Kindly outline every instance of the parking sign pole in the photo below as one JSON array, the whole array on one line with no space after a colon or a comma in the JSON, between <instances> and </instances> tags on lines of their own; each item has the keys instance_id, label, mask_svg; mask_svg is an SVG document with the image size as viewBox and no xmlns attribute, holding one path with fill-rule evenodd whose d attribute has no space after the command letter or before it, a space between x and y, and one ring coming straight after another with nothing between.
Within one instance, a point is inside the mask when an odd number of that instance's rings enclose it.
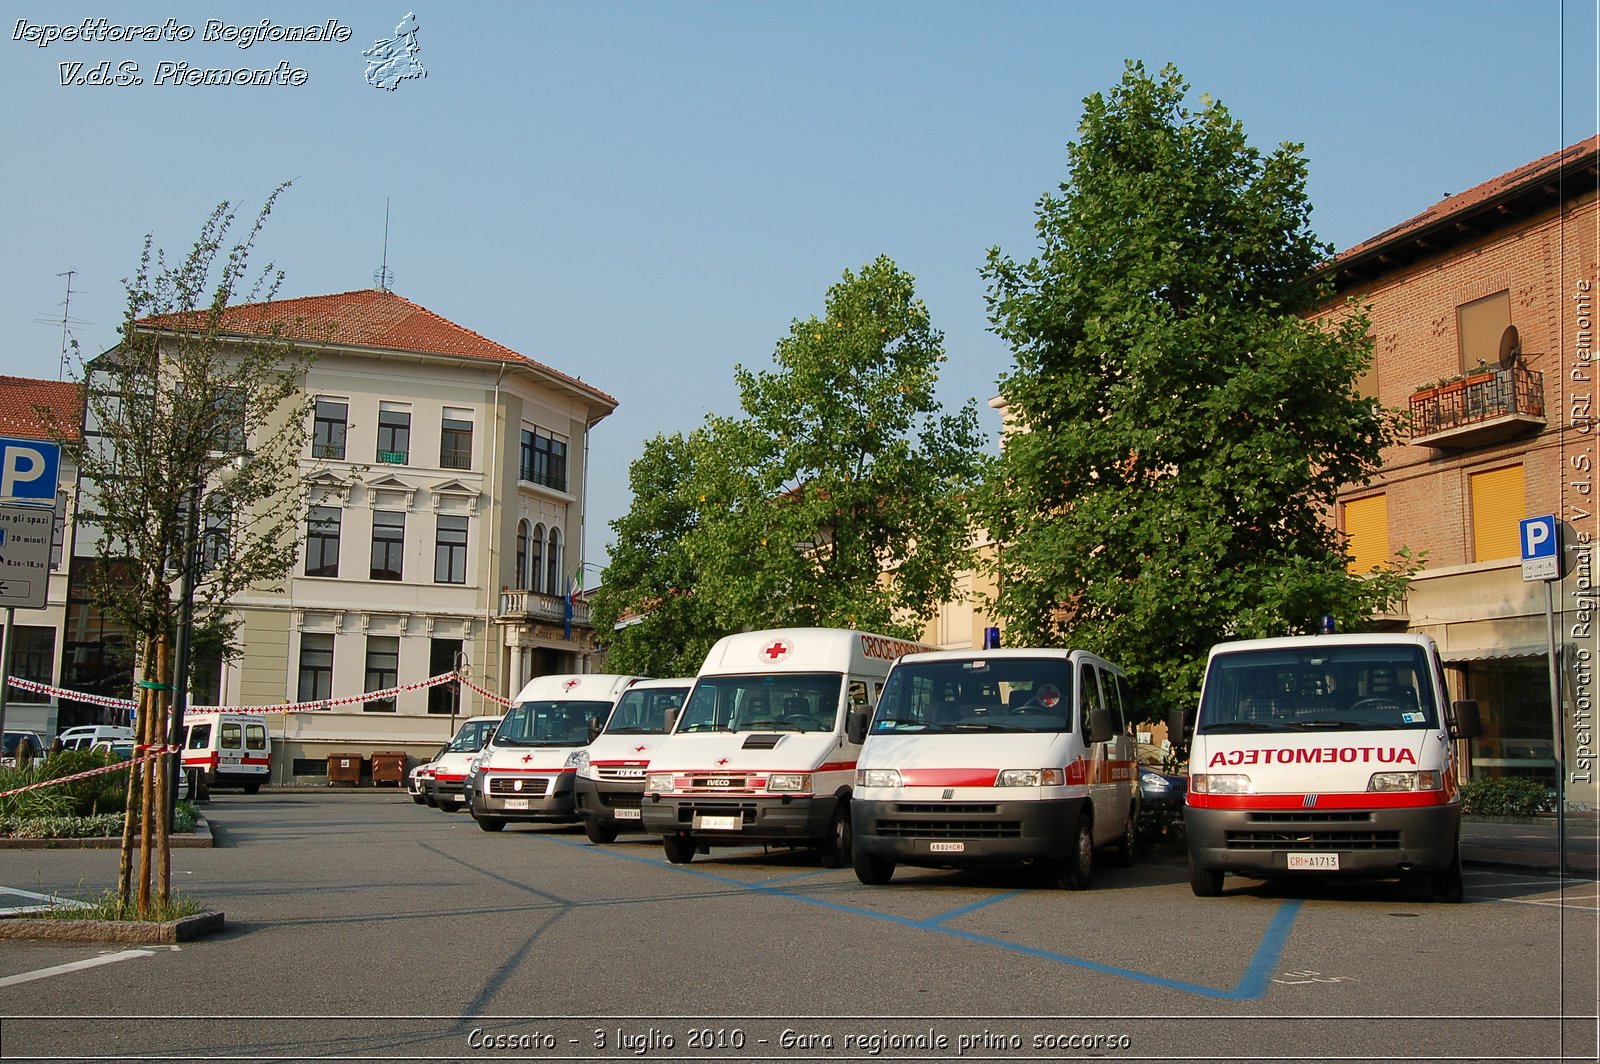
<instances>
[{"instance_id":1,"label":"parking sign pole","mask_svg":"<svg viewBox=\"0 0 1600 1064\"><path fill-rule=\"evenodd\" d=\"M8 701L9 679L12 661L14 620L15 616L14 607L7 606L5 610L5 627L0 636L0 736L3 736Z\"/></svg>"},{"instance_id":2,"label":"parking sign pole","mask_svg":"<svg viewBox=\"0 0 1600 1064\"><path fill-rule=\"evenodd\" d=\"M1561 703L1553 588L1555 580L1543 580L1545 589L1547 628L1547 648L1549 693L1552 710L1553 740L1552 748L1555 759L1555 795L1558 865L1560 873L1565 874L1568 869L1565 820L1565 782L1564 723Z\"/></svg>"}]
</instances>

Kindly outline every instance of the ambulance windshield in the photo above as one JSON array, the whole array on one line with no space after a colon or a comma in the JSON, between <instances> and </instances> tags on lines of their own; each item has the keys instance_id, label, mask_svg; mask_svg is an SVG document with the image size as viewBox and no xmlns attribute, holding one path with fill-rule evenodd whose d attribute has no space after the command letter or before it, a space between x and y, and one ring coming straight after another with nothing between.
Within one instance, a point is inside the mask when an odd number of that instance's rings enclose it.
<instances>
[{"instance_id":1,"label":"ambulance windshield","mask_svg":"<svg viewBox=\"0 0 1600 1064\"><path fill-rule=\"evenodd\" d=\"M479 751L493 734L500 721L496 719L465 722L447 747L445 752L454 753L471 753Z\"/></svg>"},{"instance_id":2,"label":"ambulance windshield","mask_svg":"<svg viewBox=\"0 0 1600 1064\"><path fill-rule=\"evenodd\" d=\"M611 703L603 701L557 701L544 700L519 703L511 709L500 725L494 739L496 746L584 746L590 741L588 731L590 718L600 720L611 710Z\"/></svg>"},{"instance_id":3,"label":"ambulance windshield","mask_svg":"<svg viewBox=\"0 0 1600 1064\"><path fill-rule=\"evenodd\" d=\"M681 706L689 690L687 686L670 688L633 688L624 693L617 703L604 729L604 734L666 734L669 714Z\"/></svg>"},{"instance_id":4,"label":"ambulance windshield","mask_svg":"<svg viewBox=\"0 0 1600 1064\"><path fill-rule=\"evenodd\" d=\"M1206 678L1198 718L1198 732L1306 731L1428 729L1439 727L1439 711L1435 702L1428 661L1422 647L1407 645L1337 645L1308 649L1262 649L1213 656Z\"/></svg>"},{"instance_id":5,"label":"ambulance windshield","mask_svg":"<svg viewBox=\"0 0 1600 1064\"><path fill-rule=\"evenodd\" d=\"M870 728L871 734L919 732L1064 732L1072 729L1072 664L1064 658L1033 658L1003 657L900 663L895 667L882 694Z\"/></svg>"},{"instance_id":6,"label":"ambulance windshield","mask_svg":"<svg viewBox=\"0 0 1600 1064\"><path fill-rule=\"evenodd\" d=\"M677 727L676 732L761 730L766 731L832 732L836 729L843 676L839 673L785 673L771 675L703 676L697 680Z\"/></svg>"}]
</instances>

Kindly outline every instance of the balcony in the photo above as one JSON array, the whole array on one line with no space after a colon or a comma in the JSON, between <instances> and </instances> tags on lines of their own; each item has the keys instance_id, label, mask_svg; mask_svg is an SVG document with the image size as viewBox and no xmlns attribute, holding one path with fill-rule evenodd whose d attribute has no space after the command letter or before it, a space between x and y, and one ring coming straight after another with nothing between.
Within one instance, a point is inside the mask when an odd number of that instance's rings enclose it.
<instances>
[{"instance_id":1,"label":"balcony","mask_svg":"<svg viewBox=\"0 0 1600 1064\"><path fill-rule=\"evenodd\" d=\"M1442 449L1459 449L1482 446L1546 427L1542 374L1518 366L1477 372L1415 392L1410 401L1412 444Z\"/></svg>"},{"instance_id":2,"label":"balcony","mask_svg":"<svg viewBox=\"0 0 1600 1064\"><path fill-rule=\"evenodd\" d=\"M564 596L547 594L525 590L501 590L499 620L503 622L540 621L565 624L567 601ZM590 609L588 602L578 600L572 607L572 623L577 626L587 626L591 624Z\"/></svg>"},{"instance_id":3,"label":"balcony","mask_svg":"<svg viewBox=\"0 0 1600 1064\"><path fill-rule=\"evenodd\" d=\"M376 452L379 463L403 465L407 463L408 457L408 452L402 451L386 451L380 450Z\"/></svg>"}]
</instances>

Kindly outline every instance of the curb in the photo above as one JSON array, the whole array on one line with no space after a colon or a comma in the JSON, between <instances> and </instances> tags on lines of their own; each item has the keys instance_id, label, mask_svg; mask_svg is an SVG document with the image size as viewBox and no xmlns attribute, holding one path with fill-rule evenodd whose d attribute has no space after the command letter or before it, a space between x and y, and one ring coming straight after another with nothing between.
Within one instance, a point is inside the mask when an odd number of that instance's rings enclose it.
<instances>
[{"instance_id":1,"label":"curb","mask_svg":"<svg viewBox=\"0 0 1600 1064\"><path fill-rule=\"evenodd\" d=\"M52 838L40 839L0 837L0 849L99 849L120 848L121 836L101 836L82 838ZM169 836L169 846L174 849L191 848L211 848L215 846L214 838L209 824L203 816L197 816L195 828L192 833L173 834Z\"/></svg>"},{"instance_id":2,"label":"curb","mask_svg":"<svg viewBox=\"0 0 1600 1064\"><path fill-rule=\"evenodd\" d=\"M62 941L96 941L149 945L172 944L193 940L201 936L222 931L225 925L224 912L208 910L180 919L166 922L18 918L0 919L0 939L28 939Z\"/></svg>"}]
</instances>

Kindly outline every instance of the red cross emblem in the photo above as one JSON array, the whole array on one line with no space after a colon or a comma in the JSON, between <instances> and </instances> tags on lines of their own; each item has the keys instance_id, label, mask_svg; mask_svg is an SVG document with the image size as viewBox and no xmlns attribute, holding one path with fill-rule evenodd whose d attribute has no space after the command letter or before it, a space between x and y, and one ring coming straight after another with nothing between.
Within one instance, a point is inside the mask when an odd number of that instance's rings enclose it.
<instances>
[{"instance_id":1,"label":"red cross emblem","mask_svg":"<svg viewBox=\"0 0 1600 1064\"><path fill-rule=\"evenodd\" d=\"M730 759L724 758L720 758L716 763L720 766L726 765Z\"/></svg>"},{"instance_id":2,"label":"red cross emblem","mask_svg":"<svg viewBox=\"0 0 1600 1064\"><path fill-rule=\"evenodd\" d=\"M792 650L792 646L783 640L779 639L771 642L764 647L761 652L764 659L771 663L779 662L788 656Z\"/></svg>"},{"instance_id":3,"label":"red cross emblem","mask_svg":"<svg viewBox=\"0 0 1600 1064\"><path fill-rule=\"evenodd\" d=\"M523 756L522 760L524 764L530 763L533 759L533 755L527 754Z\"/></svg>"},{"instance_id":4,"label":"red cross emblem","mask_svg":"<svg viewBox=\"0 0 1600 1064\"><path fill-rule=\"evenodd\" d=\"M639 745L634 748L636 752L642 753L648 749L647 745Z\"/></svg>"},{"instance_id":5,"label":"red cross emblem","mask_svg":"<svg viewBox=\"0 0 1600 1064\"><path fill-rule=\"evenodd\" d=\"M1045 684L1038 690L1037 697L1038 703L1046 708L1053 708L1061 701L1060 690L1051 684Z\"/></svg>"},{"instance_id":6,"label":"red cross emblem","mask_svg":"<svg viewBox=\"0 0 1600 1064\"><path fill-rule=\"evenodd\" d=\"M575 678L567 680L563 685L563 690L569 692L574 688L579 685L580 681Z\"/></svg>"}]
</instances>

